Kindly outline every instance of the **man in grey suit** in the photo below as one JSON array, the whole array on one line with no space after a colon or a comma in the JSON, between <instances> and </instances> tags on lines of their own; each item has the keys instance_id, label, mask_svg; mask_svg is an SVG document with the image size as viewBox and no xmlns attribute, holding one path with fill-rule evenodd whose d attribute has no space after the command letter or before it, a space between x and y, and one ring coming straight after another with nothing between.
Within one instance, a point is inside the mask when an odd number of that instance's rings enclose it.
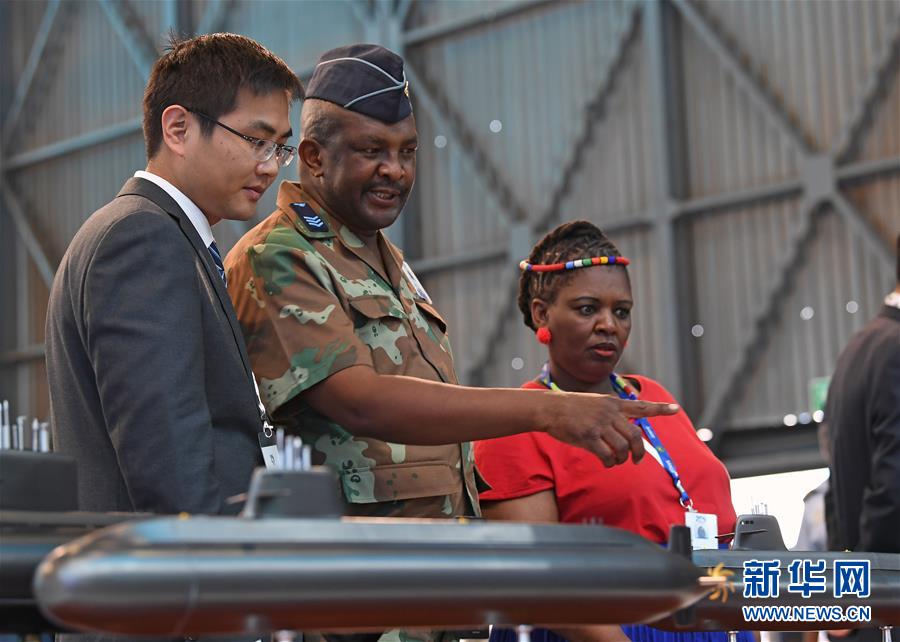
<instances>
[{"instance_id":1,"label":"man in grey suit","mask_svg":"<svg viewBox=\"0 0 900 642\"><path fill-rule=\"evenodd\" d=\"M81 510L213 513L237 511L226 498L245 491L253 470L261 461L257 436L263 426L243 338L224 284L224 270L210 227L220 220L248 220L255 214L257 202L296 150L284 144L291 135L289 108L304 92L298 78L283 61L249 38L231 34L214 34L178 41L154 64L144 95L144 133L149 165L127 181L115 199L91 215L74 237L60 265L51 290L46 329L47 362L54 448L77 459Z\"/></svg>"}]
</instances>

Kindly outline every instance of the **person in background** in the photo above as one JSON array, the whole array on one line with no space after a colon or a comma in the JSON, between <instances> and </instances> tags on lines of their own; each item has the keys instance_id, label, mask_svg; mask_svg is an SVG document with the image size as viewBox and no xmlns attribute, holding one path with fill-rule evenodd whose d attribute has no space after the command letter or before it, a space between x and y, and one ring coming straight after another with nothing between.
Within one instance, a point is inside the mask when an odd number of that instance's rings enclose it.
<instances>
[{"instance_id":1,"label":"person in background","mask_svg":"<svg viewBox=\"0 0 900 642\"><path fill-rule=\"evenodd\" d=\"M825 411L830 448L830 499L825 505L832 514L829 519L829 548L836 550L900 553L900 233L896 238L897 249L896 281L894 290L888 294L878 315L852 337L839 356L827 393Z\"/></svg>"},{"instance_id":2,"label":"person in background","mask_svg":"<svg viewBox=\"0 0 900 642\"><path fill-rule=\"evenodd\" d=\"M729 477L725 467L700 439L685 412L640 421L648 458L607 469L578 449L533 432L476 442L476 464L491 488L481 493L483 512L488 519L523 521L601 524L625 529L665 546L671 525L690 525L695 547L716 548L734 529L736 517L731 501ZM573 221L557 227L536 244L527 261L521 262L518 302L525 323L548 349L548 361L536 377L521 387L532 390L611 394L624 398L672 403L676 402L660 383L641 375L621 375L615 369L627 344L632 325L634 303L626 259L597 227L586 221ZM596 642L680 640L726 640L726 633L670 633L647 626L588 626L532 631L533 642ZM515 642L515 631L493 628L491 642ZM752 634L744 631L739 638L751 642Z\"/></svg>"}]
</instances>

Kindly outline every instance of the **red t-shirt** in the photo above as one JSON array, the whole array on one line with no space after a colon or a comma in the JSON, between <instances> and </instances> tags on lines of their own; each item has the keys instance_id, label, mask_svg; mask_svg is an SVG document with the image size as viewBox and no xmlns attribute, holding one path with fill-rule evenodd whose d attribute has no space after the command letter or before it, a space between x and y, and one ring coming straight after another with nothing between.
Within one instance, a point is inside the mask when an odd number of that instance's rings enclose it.
<instances>
[{"instance_id":1,"label":"red t-shirt","mask_svg":"<svg viewBox=\"0 0 900 642\"><path fill-rule=\"evenodd\" d=\"M481 493L480 498L486 501L517 498L552 489L555 495L561 523L599 523L628 530L660 544L667 542L670 524L684 525L685 510L679 505L679 496L669 475L648 452L637 466L631 460L608 469L591 453L561 442L540 431L475 442L476 466L492 489ZM731 501L729 477L724 466L698 437L690 420L682 409L676 415L653 417L648 420L672 458L684 486L698 511L717 514L719 534L733 533L736 517ZM644 377L628 375L640 383L640 400L676 403L659 383ZM539 383L531 381L521 387L532 389L547 389Z\"/></svg>"}]
</instances>

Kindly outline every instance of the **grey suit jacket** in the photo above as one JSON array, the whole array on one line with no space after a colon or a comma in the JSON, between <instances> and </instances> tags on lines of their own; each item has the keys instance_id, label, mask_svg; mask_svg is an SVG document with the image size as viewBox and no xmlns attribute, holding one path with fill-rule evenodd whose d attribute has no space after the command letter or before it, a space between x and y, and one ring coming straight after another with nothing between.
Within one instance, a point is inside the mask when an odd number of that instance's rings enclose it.
<instances>
[{"instance_id":1,"label":"grey suit jacket","mask_svg":"<svg viewBox=\"0 0 900 642\"><path fill-rule=\"evenodd\" d=\"M52 431L55 449L77 459L80 509L95 511L143 511L159 513L235 513L239 507L227 504L226 498L245 491L254 468L261 463L257 437L261 423L244 342L227 291L207 250L189 219L171 197L148 180L130 178L114 200L90 216L69 245L51 288L46 329L46 359L50 391Z\"/></svg>"}]
</instances>

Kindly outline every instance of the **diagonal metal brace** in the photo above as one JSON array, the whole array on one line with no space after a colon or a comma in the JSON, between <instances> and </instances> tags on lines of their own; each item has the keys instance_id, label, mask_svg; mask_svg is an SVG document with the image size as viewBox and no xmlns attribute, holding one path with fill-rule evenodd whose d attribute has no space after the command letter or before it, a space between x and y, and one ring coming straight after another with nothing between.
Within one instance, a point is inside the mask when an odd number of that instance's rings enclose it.
<instances>
[{"instance_id":1,"label":"diagonal metal brace","mask_svg":"<svg viewBox=\"0 0 900 642\"><path fill-rule=\"evenodd\" d=\"M3 129L2 139L4 148L8 148L11 135L17 124L23 107L27 98L53 28L60 5L60 0L51 0L48 4L17 86L15 94L7 114Z\"/></svg>"},{"instance_id":2,"label":"diagonal metal brace","mask_svg":"<svg viewBox=\"0 0 900 642\"><path fill-rule=\"evenodd\" d=\"M897 82L898 73L897 68L900 63L900 14L894 19L892 34L880 60L866 84L862 99L846 124L842 129L838 138L835 143L833 156L837 162L845 162L855 153L869 124L876 106L883 96L892 81Z\"/></svg>"},{"instance_id":3,"label":"diagonal metal brace","mask_svg":"<svg viewBox=\"0 0 900 642\"><path fill-rule=\"evenodd\" d=\"M830 198L835 208L850 228L859 235L868 246L870 251L887 269L889 273L893 272L893 268L895 259L892 244L887 243L885 238L857 208L840 192L836 191Z\"/></svg>"},{"instance_id":4,"label":"diagonal metal brace","mask_svg":"<svg viewBox=\"0 0 900 642\"><path fill-rule=\"evenodd\" d=\"M823 202L805 201L801 223L794 236L790 250L774 272L779 275L770 287L765 298L765 305L757 313L751 323L749 332L745 336L740 347L724 373L717 377L718 382L705 406L697 425L701 426L714 427L721 421L726 413L728 403L734 398L742 380L740 375L750 369L770 335L765 329L776 321L782 296L789 290L793 282L793 277L802 265L805 254L815 237L817 216L824 206ZM710 446L715 450L716 436ZM714 435L719 435L721 431L714 431Z\"/></svg>"},{"instance_id":5,"label":"diagonal metal brace","mask_svg":"<svg viewBox=\"0 0 900 642\"><path fill-rule=\"evenodd\" d=\"M779 102L747 68L734 53L734 47L726 43L722 37L706 20L690 0L670 0L682 16L695 32L717 56L722 64L733 76L737 84L757 107L761 109L795 147L807 155L812 151L810 146L799 129Z\"/></svg>"},{"instance_id":6,"label":"diagonal metal brace","mask_svg":"<svg viewBox=\"0 0 900 642\"><path fill-rule=\"evenodd\" d=\"M461 115L455 112L446 98L435 88L429 85L414 69L407 60L405 66L405 71L413 93L423 104L430 115L448 127L459 144L460 149L468 158L479 174L485 176L487 185L497 198L512 221L526 220L527 210L514 194L506 179L483 150L478 139L465 123Z\"/></svg>"},{"instance_id":7,"label":"diagonal metal brace","mask_svg":"<svg viewBox=\"0 0 900 642\"><path fill-rule=\"evenodd\" d=\"M50 263L37 237L29 224L28 219L15 193L4 176L0 181L0 189L6 202L9 213L26 249L48 289L51 287L55 273L55 269Z\"/></svg>"},{"instance_id":8,"label":"diagonal metal brace","mask_svg":"<svg viewBox=\"0 0 900 642\"><path fill-rule=\"evenodd\" d=\"M156 48L143 23L136 13L128 0L96 0L99 4L128 54L143 79L147 79L156 56Z\"/></svg>"},{"instance_id":9,"label":"diagonal metal brace","mask_svg":"<svg viewBox=\"0 0 900 642\"><path fill-rule=\"evenodd\" d=\"M534 230L541 230L549 226L559 214L558 206L571 190L573 181L579 170L584 169L583 157L592 141L595 127L606 113L606 106L631 47L638 39L640 20L640 8L636 4L632 9L628 27L623 31L615 54L609 64L593 98L584 108L584 124L582 132L574 144L572 152L565 164L558 183L551 196L548 207L533 224Z\"/></svg>"}]
</instances>

